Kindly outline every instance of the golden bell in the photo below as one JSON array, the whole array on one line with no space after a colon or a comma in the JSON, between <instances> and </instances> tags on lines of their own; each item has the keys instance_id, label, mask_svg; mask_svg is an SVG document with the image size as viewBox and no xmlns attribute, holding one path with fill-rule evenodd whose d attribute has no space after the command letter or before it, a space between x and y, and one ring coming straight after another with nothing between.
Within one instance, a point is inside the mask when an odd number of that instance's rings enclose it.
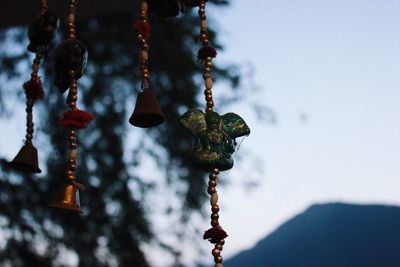
<instances>
[{"instance_id":1,"label":"golden bell","mask_svg":"<svg viewBox=\"0 0 400 267\"><path fill-rule=\"evenodd\" d=\"M49 204L49 207L54 208L64 209L65 210L78 213L81 213L79 197L79 194L80 184L79 184L75 182L69 182L62 187L55 201L54 201Z\"/></svg>"},{"instance_id":2,"label":"golden bell","mask_svg":"<svg viewBox=\"0 0 400 267\"><path fill-rule=\"evenodd\" d=\"M33 145L32 143L28 142L20 149L20 150L16 156L12 161L8 163L9 167L18 171L30 173L41 173L41 171L38 165L38 154L37 150Z\"/></svg>"},{"instance_id":3,"label":"golden bell","mask_svg":"<svg viewBox=\"0 0 400 267\"><path fill-rule=\"evenodd\" d=\"M134 111L129 120L132 125L143 128L147 128L157 126L165 121L164 115L162 113L160 108L155 93L147 89L141 92L140 92L137 98Z\"/></svg>"}]
</instances>

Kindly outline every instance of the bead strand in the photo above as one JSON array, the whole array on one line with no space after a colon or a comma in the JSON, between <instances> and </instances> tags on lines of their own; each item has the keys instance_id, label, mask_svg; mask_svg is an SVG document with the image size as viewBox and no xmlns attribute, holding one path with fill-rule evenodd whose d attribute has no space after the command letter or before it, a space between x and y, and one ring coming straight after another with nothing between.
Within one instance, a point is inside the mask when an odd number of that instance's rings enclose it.
<instances>
[{"instance_id":1,"label":"bead strand","mask_svg":"<svg viewBox=\"0 0 400 267\"><path fill-rule=\"evenodd\" d=\"M211 212L212 212L210 217L211 219L211 227L215 227L219 226L219 214L218 214L220 209L218 203L218 194L216 188L217 184L217 180L219 172L221 172L216 168L211 171L209 178L208 187L207 192L210 194L211 198L210 197ZM223 259L221 255L222 249L223 251L223 246L225 243L224 238L216 243L212 252L213 258L214 256L215 267L223 267L222 263Z\"/></svg>"},{"instance_id":2,"label":"bead strand","mask_svg":"<svg viewBox=\"0 0 400 267\"><path fill-rule=\"evenodd\" d=\"M214 104L212 92L212 79L211 75L212 65L212 57L207 57L204 63L204 69L203 76L205 83L205 88L204 92L206 103L206 112L212 112L213 110ZM199 4L199 8L198 12L200 20L200 39L204 48L209 45L208 34L208 27L207 18L205 12L205 0L201 0Z\"/></svg>"},{"instance_id":3,"label":"bead strand","mask_svg":"<svg viewBox=\"0 0 400 267\"><path fill-rule=\"evenodd\" d=\"M48 1L46 0L42 0L40 1L41 5L40 7L41 15L44 15L48 10Z\"/></svg>"},{"instance_id":4,"label":"bead strand","mask_svg":"<svg viewBox=\"0 0 400 267\"><path fill-rule=\"evenodd\" d=\"M25 143L27 144L31 144L32 142L34 130L33 115L33 108L35 101L35 100L26 95L26 130ZM32 70L31 75L31 80L35 81L36 82L39 80L38 73L41 61L43 57L44 52L43 50L45 49L40 48L36 54L31 67Z\"/></svg>"},{"instance_id":5,"label":"bead strand","mask_svg":"<svg viewBox=\"0 0 400 267\"><path fill-rule=\"evenodd\" d=\"M26 101L26 115L27 113L26 120L26 124L27 128L26 129L25 144L31 144L32 142L34 130L33 116L32 112L33 110L34 100L30 98L27 98Z\"/></svg>"},{"instance_id":6,"label":"bead strand","mask_svg":"<svg viewBox=\"0 0 400 267\"><path fill-rule=\"evenodd\" d=\"M76 129L72 128L69 131L69 147L70 149L68 166L67 173L67 179L72 183L75 179L75 174L77 162L76 163L77 151L77 134ZM71 79L70 91L68 99L68 104L71 110L75 110L77 109L76 104L78 99L77 92L78 94L77 87L77 81L75 77L75 73L72 69L70 72L70 81Z\"/></svg>"},{"instance_id":7,"label":"bead strand","mask_svg":"<svg viewBox=\"0 0 400 267\"><path fill-rule=\"evenodd\" d=\"M71 0L69 1L68 20L68 37L70 40L74 40L76 39L75 24L75 17L77 0Z\"/></svg>"},{"instance_id":8,"label":"bead strand","mask_svg":"<svg viewBox=\"0 0 400 267\"><path fill-rule=\"evenodd\" d=\"M147 41L145 35L144 37L142 33L138 32L137 35L138 44L140 45L141 49L139 57L140 61L140 66L142 81L142 89L146 89L149 87L150 81L150 76L148 66L148 57L149 45ZM140 22L144 25L148 24L148 4L146 0L142 0L140 7Z\"/></svg>"},{"instance_id":9,"label":"bead strand","mask_svg":"<svg viewBox=\"0 0 400 267\"><path fill-rule=\"evenodd\" d=\"M36 81L38 78L38 73L42 58L43 58L44 52L45 47L40 47L35 55L35 57L32 63L32 67L31 79Z\"/></svg>"}]
</instances>

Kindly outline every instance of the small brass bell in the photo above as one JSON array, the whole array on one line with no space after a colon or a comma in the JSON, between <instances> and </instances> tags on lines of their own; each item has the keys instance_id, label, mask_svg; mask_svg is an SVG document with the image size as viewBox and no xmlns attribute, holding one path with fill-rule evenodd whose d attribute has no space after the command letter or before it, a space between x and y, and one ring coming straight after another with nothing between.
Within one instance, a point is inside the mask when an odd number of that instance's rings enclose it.
<instances>
[{"instance_id":1,"label":"small brass bell","mask_svg":"<svg viewBox=\"0 0 400 267\"><path fill-rule=\"evenodd\" d=\"M20 149L20 150L14 159L8 164L11 168L16 170L18 171L30 173L41 173L41 171L38 165L38 154L37 150L33 145L32 143L28 142Z\"/></svg>"},{"instance_id":2,"label":"small brass bell","mask_svg":"<svg viewBox=\"0 0 400 267\"><path fill-rule=\"evenodd\" d=\"M65 210L78 213L81 213L79 197L79 190L83 191L84 187L84 186L75 182L67 182L69 183L63 185L55 201L51 202L48 207L55 208L63 209Z\"/></svg>"},{"instance_id":3,"label":"small brass bell","mask_svg":"<svg viewBox=\"0 0 400 267\"><path fill-rule=\"evenodd\" d=\"M164 115L162 113L157 100L156 96L153 91L147 89L141 92L140 92L137 98L134 111L129 120L132 125L143 128L147 128L157 126L165 121Z\"/></svg>"}]
</instances>

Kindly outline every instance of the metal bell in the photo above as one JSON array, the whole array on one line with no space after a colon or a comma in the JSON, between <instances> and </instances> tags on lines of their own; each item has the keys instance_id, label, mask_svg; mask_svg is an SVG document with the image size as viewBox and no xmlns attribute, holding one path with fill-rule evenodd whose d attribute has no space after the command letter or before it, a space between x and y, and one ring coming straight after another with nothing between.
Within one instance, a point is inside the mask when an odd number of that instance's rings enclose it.
<instances>
[{"instance_id":1,"label":"metal bell","mask_svg":"<svg viewBox=\"0 0 400 267\"><path fill-rule=\"evenodd\" d=\"M78 183L72 182L68 182L68 183L63 185L60 191L56 197L56 200L50 203L48 207L55 208L63 209L65 210L78 213L81 213L79 197L79 187Z\"/></svg>"},{"instance_id":2,"label":"metal bell","mask_svg":"<svg viewBox=\"0 0 400 267\"><path fill-rule=\"evenodd\" d=\"M147 128L157 126L165 121L164 115L162 113L157 100L156 96L153 91L147 89L141 92L140 92L137 98L134 111L129 120L132 125L143 128Z\"/></svg>"},{"instance_id":3,"label":"metal bell","mask_svg":"<svg viewBox=\"0 0 400 267\"><path fill-rule=\"evenodd\" d=\"M20 150L16 156L12 161L8 163L9 167L18 171L30 173L41 173L41 171L38 165L38 154L37 150L33 145L32 143L28 142L20 149Z\"/></svg>"}]
</instances>

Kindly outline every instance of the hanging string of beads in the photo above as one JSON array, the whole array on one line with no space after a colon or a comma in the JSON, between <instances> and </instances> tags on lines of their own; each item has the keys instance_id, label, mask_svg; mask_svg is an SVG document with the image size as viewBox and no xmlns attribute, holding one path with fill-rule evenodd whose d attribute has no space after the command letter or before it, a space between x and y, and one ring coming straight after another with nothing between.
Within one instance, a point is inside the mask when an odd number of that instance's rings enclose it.
<instances>
[{"instance_id":1,"label":"hanging string of beads","mask_svg":"<svg viewBox=\"0 0 400 267\"><path fill-rule=\"evenodd\" d=\"M188 7L198 6L198 13L200 20L200 38L202 45L198 52L197 56L198 62L204 64L203 76L205 89L204 94L206 102L205 112L195 109L191 109L181 116L180 124L192 134L195 138L194 146L191 157L192 164L199 169L209 172L209 179L207 192L210 196L211 214L211 228L204 232L203 238L215 245L211 252L214 258L215 267L223 267L223 259L221 255L227 234L220 225L219 220L219 211L217 185L217 179L220 171L232 169L234 162L231 156L235 150L236 144L235 138L250 134L250 129L242 118L238 115L234 113L227 113L221 116L214 109L214 103L212 91L213 84L212 73L212 61L217 55L215 48L211 46L208 36L208 26L206 14L206 0L185 0L184 2Z\"/></svg>"},{"instance_id":2,"label":"hanging string of beads","mask_svg":"<svg viewBox=\"0 0 400 267\"><path fill-rule=\"evenodd\" d=\"M37 150L32 143L34 130L33 115L33 107L36 101L42 99L45 95L40 77L38 75L42 58L43 58L49 45L53 39L58 23L58 19L55 14L48 12L48 4L47 0L40 0L40 15L33 17L28 29L28 35L30 42L27 48L29 52L35 53L35 57L32 63L31 69L32 69L30 80L24 83L23 87L26 97L26 133L24 145L20 150L16 157L9 164L10 167L20 171L32 173L40 173L41 171L39 167Z\"/></svg>"},{"instance_id":3,"label":"hanging string of beads","mask_svg":"<svg viewBox=\"0 0 400 267\"><path fill-rule=\"evenodd\" d=\"M209 175L208 189L207 191L211 197L210 201L211 207L211 224L212 228L208 230L204 233L203 239L208 239L210 242L215 244L211 254L214 256L215 267L222 267L223 259L221 255L227 234L226 233L219 224L219 218L218 194L216 189L217 183L217 179L219 172L219 168L214 168ZM200 62L204 62L204 69L203 76L205 83L205 88L204 92L206 103L206 112L213 112L214 104L212 92L212 79L211 75L212 65L212 58L216 57L216 51L213 47L209 45L207 24L207 20L205 10L206 5L205 0L201 0L199 6L198 12L200 20L200 39L203 46L198 53L198 59Z\"/></svg>"},{"instance_id":4,"label":"hanging string of beads","mask_svg":"<svg viewBox=\"0 0 400 267\"><path fill-rule=\"evenodd\" d=\"M148 40L150 36L151 28L148 18L148 12L149 6L147 0L142 0L140 4L140 19L134 22L133 29L137 37L137 41L140 47L139 55L141 79L141 91L138 96L133 113L129 120L132 125L143 128L155 127L164 122L165 120L158 103L156 96L150 86L150 76L148 64L149 52L149 45Z\"/></svg>"},{"instance_id":5,"label":"hanging string of beads","mask_svg":"<svg viewBox=\"0 0 400 267\"><path fill-rule=\"evenodd\" d=\"M140 66L142 85L143 90L149 88L150 84L150 78L148 66L148 57L149 45L147 41L150 36L151 28L150 24L148 21L148 4L146 0L142 0L140 7L140 19L135 22L133 28L137 36L137 40L141 50L139 54Z\"/></svg>"},{"instance_id":6,"label":"hanging string of beads","mask_svg":"<svg viewBox=\"0 0 400 267\"><path fill-rule=\"evenodd\" d=\"M69 129L69 157L67 171L66 170L67 183L63 186L60 194L55 201L50 204L50 207L63 209L76 212L81 212L79 200L79 190L84 191L85 187L76 181L76 177L75 173L77 168L77 130L86 128L94 116L88 112L81 110L77 108L78 92L77 80L82 76L86 64L87 52L85 45L76 38L75 23L75 17L77 0L70 0L68 12L68 28L67 39L57 47L54 60L56 73L54 82L58 89L62 93L69 89L68 96L66 101L70 109L64 113L60 121L61 126Z\"/></svg>"}]
</instances>

